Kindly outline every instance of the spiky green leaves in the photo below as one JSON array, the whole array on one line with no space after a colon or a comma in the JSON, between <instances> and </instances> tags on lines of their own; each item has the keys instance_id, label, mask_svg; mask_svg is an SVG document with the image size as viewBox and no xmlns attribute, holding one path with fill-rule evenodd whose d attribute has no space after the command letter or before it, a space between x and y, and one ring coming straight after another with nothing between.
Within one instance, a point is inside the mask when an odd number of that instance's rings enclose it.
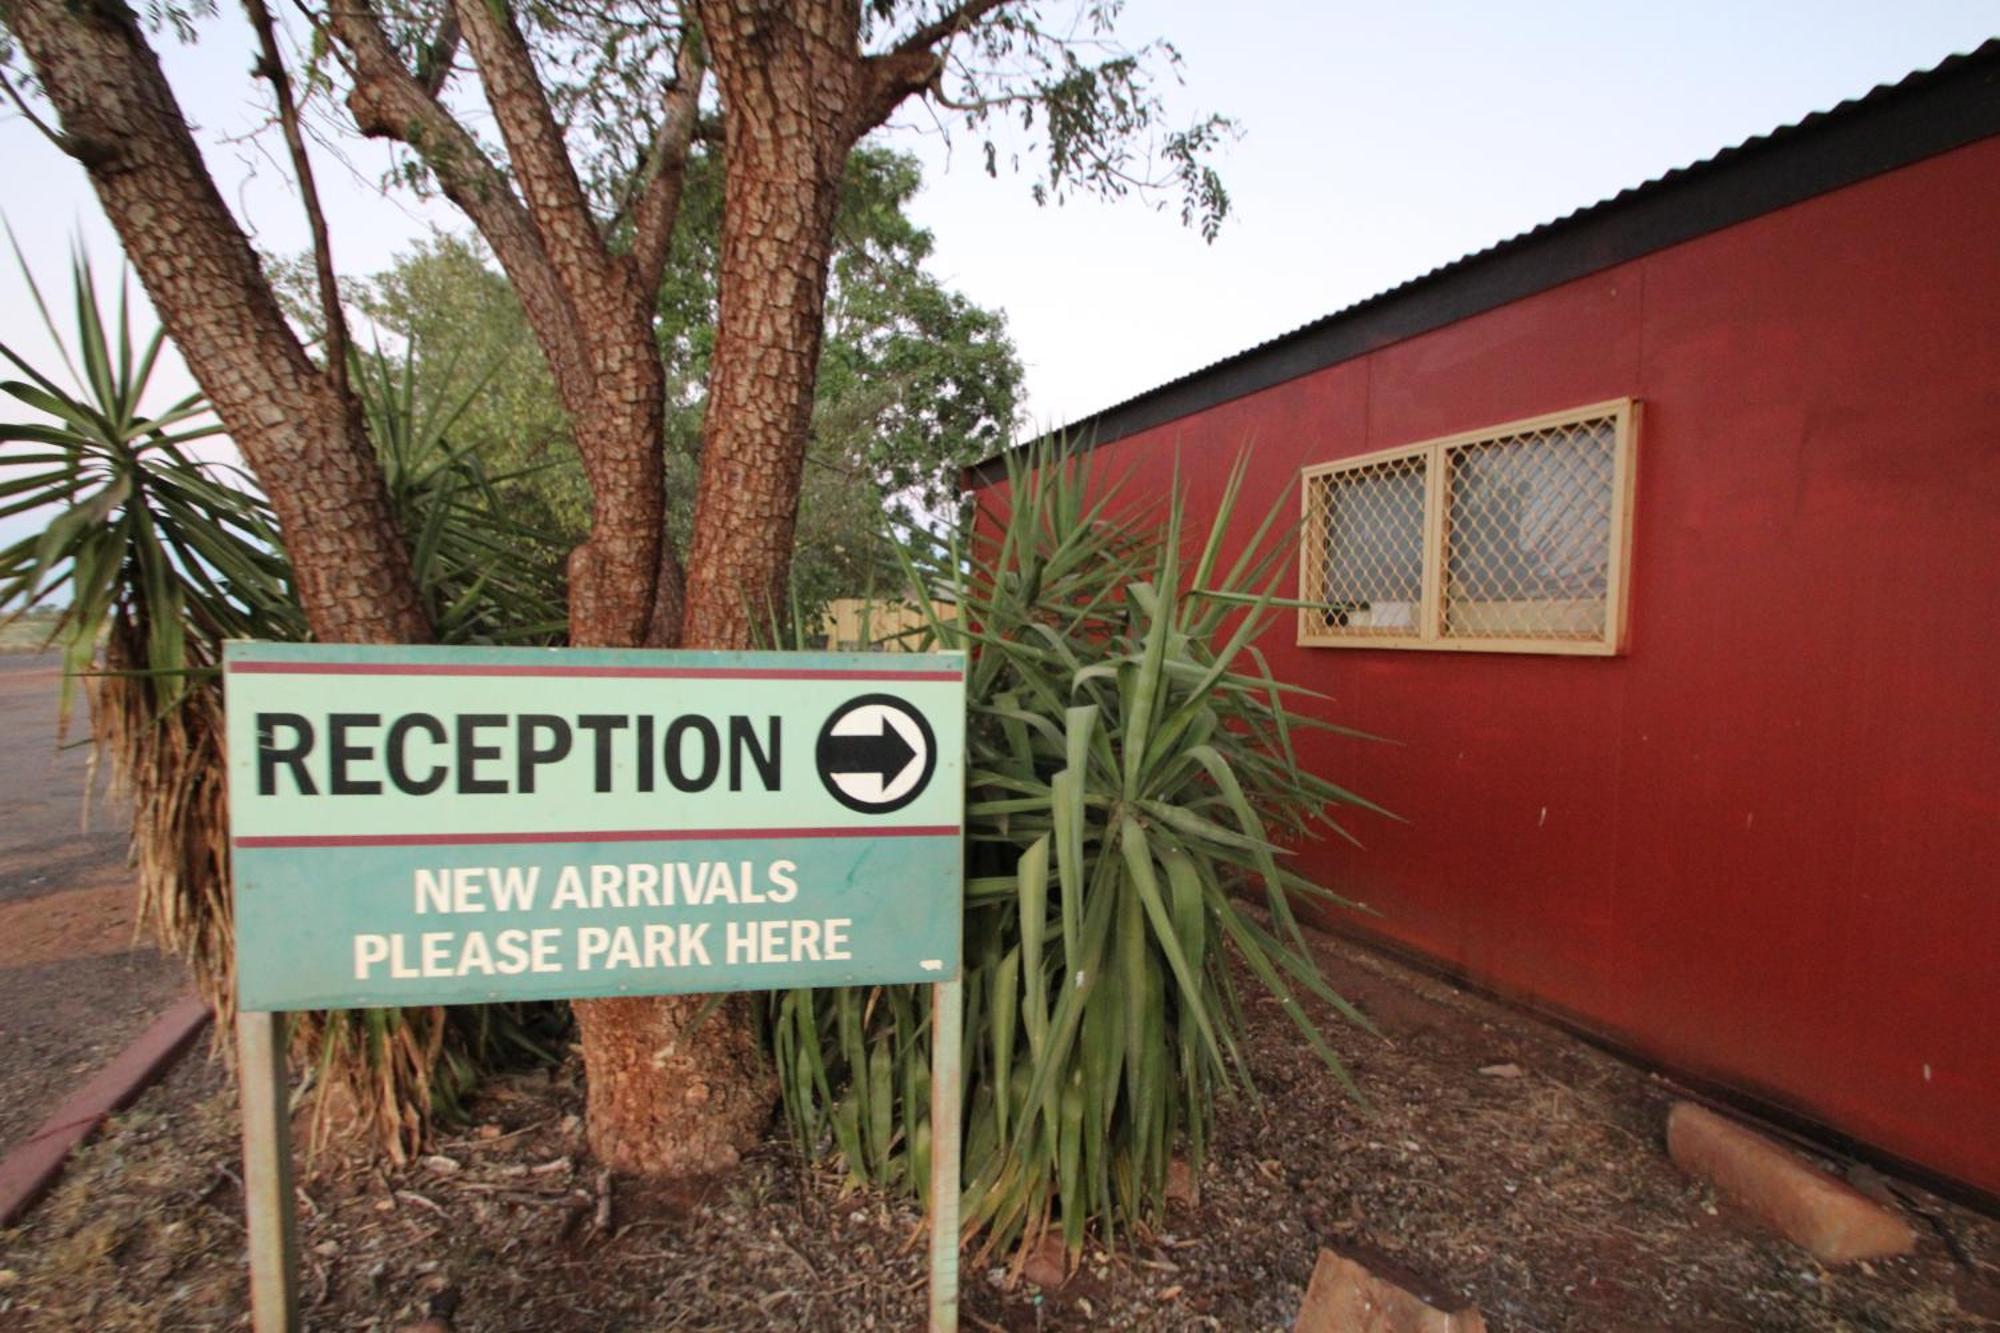
<instances>
[{"instance_id":1,"label":"spiky green leaves","mask_svg":"<svg viewBox=\"0 0 2000 1333\"><path fill-rule=\"evenodd\" d=\"M982 527L908 554L908 585L956 602L954 616L933 615L924 642L971 654L966 925L965 1226L1002 1246L1058 1223L1073 1251L1093 1224L1103 1235L1159 1215L1170 1158L1204 1156L1219 1093L1248 1085L1231 969L1240 967L1273 994L1332 1068L1339 1062L1298 1000L1302 989L1362 1022L1321 980L1290 900L1299 892L1342 901L1288 869L1287 843L1332 824L1330 808L1368 803L1298 767L1293 733L1318 721L1290 715L1254 641L1269 624L1290 541L1274 513L1232 541L1239 465L1192 565L1183 560L1182 506L1138 513L1077 459L1044 456L1011 472L1006 510ZM922 1103L882 1104L930 1062L924 994L892 988L862 993L791 992L774 1002L789 1121L808 1145L831 1144L860 1177L910 1184L909 1146L925 1142ZM884 1056L911 1074L885 1078L876 1068ZM891 1141L857 1135L862 1124L887 1127Z\"/></svg>"},{"instance_id":2,"label":"spiky green leaves","mask_svg":"<svg viewBox=\"0 0 2000 1333\"><path fill-rule=\"evenodd\" d=\"M57 606L52 641L65 653L64 717L76 676L87 669L112 619L123 618L144 642L153 687L163 707L179 697L190 673L214 666L210 646L232 636L299 637L303 632L269 506L228 467L200 457L193 447L221 431L199 396L189 396L157 412L145 406L165 335L157 331L135 350L126 293L121 291L113 320L105 320L88 260L72 259L73 327L67 335L56 325L24 264L23 274L75 387L68 388L3 344L0 357L22 377L0 381L0 389L30 416L0 423L0 517L40 516L45 528L0 550L0 605L14 615L36 606Z\"/></svg>"}]
</instances>

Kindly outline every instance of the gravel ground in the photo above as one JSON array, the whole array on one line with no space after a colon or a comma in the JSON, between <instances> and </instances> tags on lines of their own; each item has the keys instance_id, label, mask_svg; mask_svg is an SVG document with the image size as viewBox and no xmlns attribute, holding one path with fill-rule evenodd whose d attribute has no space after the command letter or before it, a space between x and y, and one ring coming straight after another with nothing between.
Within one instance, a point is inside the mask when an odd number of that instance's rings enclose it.
<instances>
[{"instance_id":1,"label":"gravel ground","mask_svg":"<svg viewBox=\"0 0 2000 1333\"><path fill-rule=\"evenodd\" d=\"M1068 1282L1050 1291L991 1266L967 1267L967 1329L1286 1329L1322 1244L1363 1259L1449 1304L1477 1303L1496 1330L1969 1330L2000 1327L2000 1224L1900 1183L1859 1174L1910 1216L1924 1239L1912 1257L1827 1271L1676 1172L1660 1148L1672 1087L1558 1031L1346 944L1322 942L1327 973L1377 1021L1389 1040L1333 1030L1369 1102L1358 1107L1298 1041L1273 1004L1249 1005L1251 1059L1264 1097L1224 1107L1215 1156L1198 1179L1198 1202L1174 1204L1160 1233L1088 1254ZM395 1329L441 1300L461 1329L916 1329L924 1311L924 1227L912 1202L843 1189L839 1177L774 1144L725 1177L666 1192L599 1178L582 1158L580 1076L572 1066L498 1080L480 1096L473 1125L402 1170L322 1154L302 1179L303 1282L310 1328ZM16 1231L0 1234L0 1324L25 1329L207 1329L240 1323L245 1302L233 1099L216 1071L196 1055L82 1155L58 1191Z\"/></svg>"}]
</instances>

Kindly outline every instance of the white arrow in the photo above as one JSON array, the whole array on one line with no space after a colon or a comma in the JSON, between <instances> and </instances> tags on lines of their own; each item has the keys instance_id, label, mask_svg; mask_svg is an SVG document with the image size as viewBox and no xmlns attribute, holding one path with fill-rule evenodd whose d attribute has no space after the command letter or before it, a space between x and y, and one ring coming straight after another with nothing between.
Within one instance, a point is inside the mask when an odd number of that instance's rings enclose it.
<instances>
[{"instance_id":1,"label":"white arrow","mask_svg":"<svg viewBox=\"0 0 2000 1333\"><path fill-rule=\"evenodd\" d=\"M934 972L941 971L943 967L942 960L936 959L926 959L920 961L920 968L928 972Z\"/></svg>"}]
</instances>

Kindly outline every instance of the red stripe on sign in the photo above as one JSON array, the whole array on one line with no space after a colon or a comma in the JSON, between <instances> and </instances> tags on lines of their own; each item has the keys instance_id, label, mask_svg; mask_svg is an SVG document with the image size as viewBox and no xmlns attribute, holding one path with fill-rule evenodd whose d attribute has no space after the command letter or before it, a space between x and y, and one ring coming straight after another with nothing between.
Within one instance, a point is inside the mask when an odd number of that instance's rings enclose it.
<instances>
[{"instance_id":1,"label":"red stripe on sign","mask_svg":"<svg viewBox=\"0 0 2000 1333\"><path fill-rule=\"evenodd\" d=\"M227 664L229 674L273 674L383 676L548 677L684 679L922 681L956 682L962 678L959 672L922 671L713 667L643 667L521 664L359 663L247 661Z\"/></svg>"},{"instance_id":2,"label":"red stripe on sign","mask_svg":"<svg viewBox=\"0 0 2000 1333\"><path fill-rule=\"evenodd\" d=\"M824 839L874 837L957 837L962 831L957 825L794 828L737 828L447 834L331 835L242 836L233 841L241 849L536 844L574 844L600 842L622 842L778 839Z\"/></svg>"}]
</instances>

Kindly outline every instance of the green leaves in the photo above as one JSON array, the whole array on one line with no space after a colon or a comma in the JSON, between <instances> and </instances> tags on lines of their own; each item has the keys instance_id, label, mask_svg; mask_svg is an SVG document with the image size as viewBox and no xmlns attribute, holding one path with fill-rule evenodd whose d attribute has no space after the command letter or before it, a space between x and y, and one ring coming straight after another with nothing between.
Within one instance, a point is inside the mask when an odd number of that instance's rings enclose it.
<instances>
[{"instance_id":1,"label":"green leaves","mask_svg":"<svg viewBox=\"0 0 2000 1333\"><path fill-rule=\"evenodd\" d=\"M1077 194L1109 199L1136 196L1160 208L1177 204L1180 220L1213 242L1231 203L1211 159L1241 132L1235 122L1218 114L1198 114L1179 122L1173 86L1182 82L1182 56L1168 40L1127 43L1118 31L1123 0L1085 0L1074 6L1009 5L965 25L940 50L944 62L931 97L935 106L958 115L979 137L983 169L997 177L1003 158L1016 173L1026 171L1036 203L1059 202ZM868 35L892 47L910 24L939 21L951 0L892 0L867 9Z\"/></svg>"},{"instance_id":2,"label":"green leaves","mask_svg":"<svg viewBox=\"0 0 2000 1333\"><path fill-rule=\"evenodd\" d=\"M255 491L233 484L227 468L196 456L191 446L221 433L199 398L191 396L150 417L143 407L163 339L157 332L134 353L126 294L121 290L113 322L104 319L89 262L79 255L71 263L74 327L67 339L53 322L24 264L22 272L78 387L73 392L2 344L0 357L25 378L0 381L0 391L36 419L0 421L0 517L44 513L45 528L0 550L0 603L14 616L39 605L57 607L51 641L65 653L64 718L68 715L75 678L87 669L114 620L127 623L144 643L148 685L159 707L170 707L188 689L191 676L215 666L213 646L229 636L299 637L303 631L269 507Z\"/></svg>"},{"instance_id":3,"label":"green leaves","mask_svg":"<svg viewBox=\"0 0 2000 1333\"><path fill-rule=\"evenodd\" d=\"M1283 696L1253 644L1269 622L1290 536L1273 514L1242 539L1230 526L1240 465L1192 566L1183 565L1180 503L1134 513L1078 459L1046 454L1010 472L1007 508L948 541L915 540L904 561L910 587L956 603L956 616L931 618L926 644L970 653L964 1171L966 1228L1003 1247L1059 1224L1072 1251L1094 1225L1105 1238L1159 1216L1171 1157L1202 1158L1219 1094L1246 1084L1230 970L1239 966L1277 997L1309 1042L1338 1073L1337 1059L1296 999L1302 989L1363 1023L1322 981L1291 909L1295 892L1342 902L1288 869L1285 842L1331 824L1326 807L1368 803L1299 768ZM862 994L800 991L773 1001L788 1122L808 1147L834 1149L858 1177L914 1184L902 1156L916 1137L858 1133L881 1109L883 1053L913 1072L930 1066L925 992L893 987ZM1252 890L1263 897L1262 919L1246 906Z\"/></svg>"},{"instance_id":4,"label":"green leaves","mask_svg":"<svg viewBox=\"0 0 2000 1333\"><path fill-rule=\"evenodd\" d=\"M163 945L187 957L201 992L223 1014L233 1002L231 912L222 753L221 645L230 638L301 641L308 633L272 509L241 469L195 452L221 429L198 396L151 414L145 404L163 340L158 332L135 350L124 293L108 321L87 261L73 261L73 328L65 339L29 276L31 295L62 352L69 387L1 344L0 359L19 377L0 380L13 411L0 421L0 517L38 515L45 527L0 550L0 605L13 614L51 606L52 641L64 651L64 717L79 678L90 681L93 740L131 799L142 918ZM510 516L498 490L512 479L487 470L477 448L454 438L469 395L453 369L423 386L411 370L415 352L396 363L379 352L355 365L353 377L423 594L446 642L552 642L565 631L562 545ZM294 1039L313 1049L323 1073L342 1080L392 1153L412 1151L435 1114L451 1115L478 1072L509 1052L548 1050L547 1006L388 1010L301 1016Z\"/></svg>"},{"instance_id":5,"label":"green leaves","mask_svg":"<svg viewBox=\"0 0 2000 1333\"><path fill-rule=\"evenodd\" d=\"M410 544L414 575L441 643L550 643L560 640L567 628L565 545L561 535L523 520L502 489L537 470L531 466L497 474L488 471L481 443L460 443L454 429L504 363L495 360L481 373L463 378L454 355L439 374L419 374L417 343L411 342L399 362L380 351L356 356L352 380L361 399L391 501Z\"/></svg>"}]
</instances>

